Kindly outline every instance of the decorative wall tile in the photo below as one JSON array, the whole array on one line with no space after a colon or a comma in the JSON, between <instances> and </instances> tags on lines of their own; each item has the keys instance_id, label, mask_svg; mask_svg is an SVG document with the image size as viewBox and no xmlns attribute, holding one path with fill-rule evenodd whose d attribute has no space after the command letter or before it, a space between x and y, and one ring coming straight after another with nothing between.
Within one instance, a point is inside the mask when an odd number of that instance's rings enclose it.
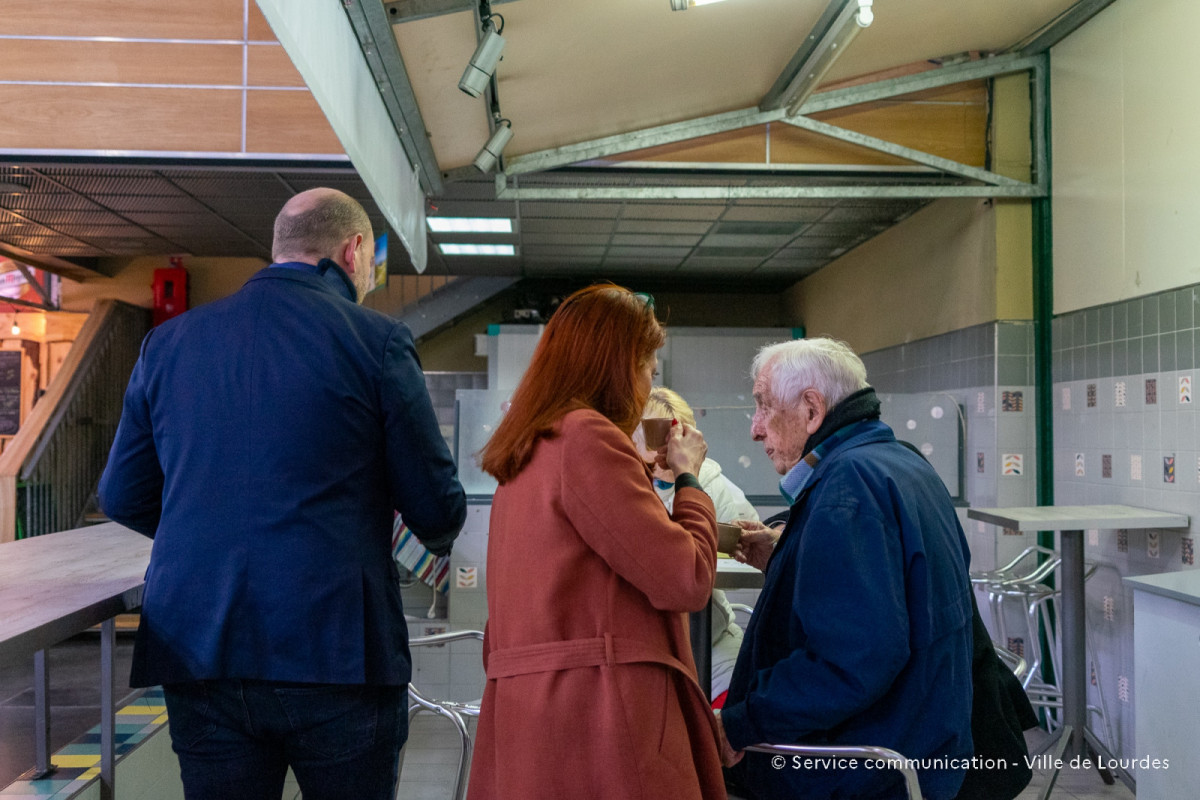
<instances>
[{"instance_id":1,"label":"decorative wall tile","mask_svg":"<svg viewBox=\"0 0 1200 800\"><path fill-rule=\"evenodd\" d=\"M1089 661L1090 682L1092 686L1098 686L1097 674L1094 661Z\"/></svg>"},{"instance_id":2,"label":"decorative wall tile","mask_svg":"<svg viewBox=\"0 0 1200 800\"><path fill-rule=\"evenodd\" d=\"M1020 476L1023 472L1023 454L1002 454L1003 466L1003 475L1008 476Z\"/></svg>"},{"instance_id":3,"label":"decorative wall tile","mask_svg":"<svg viewBox=\"0 0 1200 800\"><path fill-rule=\"evenodd\" d=\"M1131 480L1136 481L1142 481L1142 458L1140 454L1131 455Z\"/></svg>"},{"instance_id":4,"label":"decorative wall tile","mask_svg":"<svg viewBox=\"0 0 1200 800\"><path fill-rule=\"evenodd\" d=\"M1126 381L1117 381L1115 385L1115 406L1119 408L1126 406L1127 394Z\"/></svg>"},{"instance_id":5,"label":"decorative wall tile","mask_svg":"<svg viewBox=\"0 0 1200 800\"><path fill-rule=\"evenodd\" d=\"M1005 527L1003 530L1003 536L1023 536L1024 532L1014 528Z\"/></svg>"},{"instance_id":6,"label":"decorative wall tile","mask_svg":"<svg viewBox=\"0 0 1200 800\"><path fill-rule=\"evenodd\" d=\"M1088 546L1095 547L1099 546L1099 531L1096 529L1091 529L1087 530Z\"/></svg>"},{"instance_id":7,"label":"decorative wall tile","mask_svg":"<svg viewBox=\"0 0 1200 800\"><path fill-rule=\"evenodd\" d=\"M1118 677L1118 698L1121 703L1130 703L1130 683L1128 677L1123 675Z\"/></svg>"},{"instance_id":8,"label":"decorative wall tile","mask_svg":"<svg viewBox=\"0 0 1200 800\"><path fill-rule=\"evenodd\" d=\"M1189 566L1194 565L1194 539L1190 537L1182 537L1181 541L1182 545L1181 551L1183 564Z\"/></svg>"},{"instance_id":9,"label":"decorative wall tile","mask_svg":"<svg viewBox=\"0 0 1200 800\"><path fill-rule=\"evenodd\" d=\"M1070 387L1062 387L1062 410L1067 411L1071 410L1071 394Z\"/></svg>"},{"instance_id":10,"label":"decorative wall tile","mask_svg":"<svg viewBox=\"0 0 1200 800\"><path fill-rule=\"evenodd\" d=\"M1008 637L1006 645L1006 649L1010 652L1022 658L1025 656L1025 649L1023 637Z\"/></svg>"},{"instance_id":11,"label":"decorative wall tile","mask_svg":"<svg viewBox=\"0 0 1200 800\"><path fill-rule=\"evenodd\" d=\"M986 412L986 396L984 392L978 392L976 399L976 409L977 413L982 414Z\"/></svg>"},{"instance_id":12,"label":"decorative wall tile","mask_svg":"<svg viewBox=\"0 0 1200 800\"><path fill-rule=\"evenodd\" d=\"M1088 408L1094 408L1097 404L1097 385L1094 383L1088 383L1086 389L1086 403Z\"/></svg>"},{"instance_id":13,"label":"decorative wall tile","mask_svg":"<svg viewBox=\"0 0 1200 800\"><path fill-rule=\"evenodd\" d=\"M478 567L458 567L456 571L456 588L461 589L467 589L478 588Z\"/></svg>"},{"instance_id":14,"label":"decorative wall tile","mask_svg":"<svg viewBox=\"0 0 1200 800\"><path fill-rule=\"evenodd\" d=\"M1117 530L1117 550L1121 553L1128 553L1128 530L1124 529Z\"/></svg>"},{"instance_id":15,"label":"decorative wall tile","mask_svg":"<svg viewBox=\"0 0 1200 800\"><path fill-rule=\"evenodd\" d=\"M1192 377L1189 375L1179 376L1179 404L1192 404Z\"/></svg>"},{"instance_id":16,"label":"decorative wall tile","mask_svg":"<svg viewBox=\"0 0 1200 800\"><path fill-rule=\"evenodd\" d=\"M985 452L976 452L976 459L977 473L981 474L985 473Z\"/></svg>"},{"instance_id":17,"label":"decorative wall tile","mask_svg":"<svg viewBox=\"0 0 1200 800\"><path fill-rule=\"evenodd\" d=\"M1146 405L1153 405L1157 404L1157 380L1152 378L1145 380L1145 401Z\"/></svg>"},{"instance_id":18,"label":"decorative wall tile","mask_svg":"<svg viewBox=\"0 0 1200 800\"><path fill-rule=\"evenodd\" d=\"M1075 456L1075 477L1085 477L1085 458L1083 453L1077 453Z\"/></svg>"},{"instance_id":19,"label":"decorative wall tile","mask_svg":"<svg viewBox=\"0 0 1200 800\"><path fill-rule=\"evenodd\" d=\"M1105 620L1112 622L1115 621L1115 599L1111 596L1105 596L1103 599L1103 611Z\"/></svg>"},{"instance_id":20,"label":"decorative wall tile","mask_svg":"<svg viewBox=\"0 0 1200 800\"><path fill-rule=\"evenodd\" d=\"M1023 412L1023 391L1004 391L1002 394L1002 411L1007 412Z\"/></svg>"},{"instance_id":21,"label":"decorative wall tile","mask_svg":"<svg viewBox=\"0 0 1200 800\"><path fill-rule=\"evenodd\" d=\"M1176 464L1175 455L1163 456L1163 479L1165 483L1175 484L1176 480Z\"/></svg>"},{"instance_id":22,"label":"decorative wall tile","mask_svg":"<svg viewBox=\"0 0 1200 800\"><path fill-rule=\"evenodd\" d=\"M1112 454L1102 454L1102 478L1107 479L1112 479L1112 463L1113 459Z\"/></svg>"},{"instance_id":23,"label":"decorative wall tile","mask_svg":"<svg viewBox=\"0 0 1200 800\"><path fill-rule=\"evenodd\" d=\"M1149 531L1147 534L1147 557L1155 559L1160 558L1161 554L1160 539L1160 534L1156 531Z\"/></svg>"}]
</instances>

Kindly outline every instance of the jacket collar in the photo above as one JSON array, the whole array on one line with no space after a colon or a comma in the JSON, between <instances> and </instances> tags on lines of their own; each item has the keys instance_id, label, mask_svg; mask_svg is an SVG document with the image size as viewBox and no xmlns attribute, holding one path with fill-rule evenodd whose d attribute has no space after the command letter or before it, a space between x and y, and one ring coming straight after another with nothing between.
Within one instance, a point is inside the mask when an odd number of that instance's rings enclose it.
<instances>
[{"instance_id":1,"label":"jacket collar","mask_svg":"<svg viewBox=\"0 0 1200 800\"><path fill-rule=\"evenodd\" d=\"M291 280L357 303L357 290L349 276L336 263L329 259L323 259L316 265L300 262L275 263L259 271L249 280L274 279Z\"/></svg>"}]
</instances>

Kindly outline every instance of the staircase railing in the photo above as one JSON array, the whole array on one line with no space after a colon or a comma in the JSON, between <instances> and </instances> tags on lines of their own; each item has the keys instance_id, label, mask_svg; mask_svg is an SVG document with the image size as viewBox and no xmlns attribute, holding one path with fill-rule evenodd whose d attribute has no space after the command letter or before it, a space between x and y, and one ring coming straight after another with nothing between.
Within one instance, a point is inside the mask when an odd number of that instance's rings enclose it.
<instances>
[{"instance_id":1,"label":"staircase railing","mask_svg":"<svg viewBox=\"0 0 1200 800\"><path fill-rule=\"evenodd\" d=\"M77 528L97 485L119 422L124 392L142 341L150 326L149 311L116 301L99 301L75 340L63 365L0 458L0 542Z\"/></svg>"}]
</instances>

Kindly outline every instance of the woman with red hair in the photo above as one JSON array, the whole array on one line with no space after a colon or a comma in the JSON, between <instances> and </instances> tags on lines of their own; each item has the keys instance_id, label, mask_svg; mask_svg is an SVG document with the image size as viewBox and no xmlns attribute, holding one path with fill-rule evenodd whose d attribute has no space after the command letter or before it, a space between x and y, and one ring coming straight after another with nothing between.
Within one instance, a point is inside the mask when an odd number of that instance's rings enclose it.
<instances>
[{"instance_id":1,"label":"woman with red hair","mask_svg":"<svg viewBox=\"0 0 1200 800\"><path fill-rule=\"evenodd\" d=\"M575 798L725 798L716 729L690 653L685 612L703 610L713 589L717 540L713 505L695 478L707 450L701 433L683 424L672 427L664 460L677 476L674 510L669 515L653 488L650 474L631 438L650 390L664 336L649 298L610 284L584 288L566 299L550 320L507 414L482 452L481 466L500 481L492 504L486 577L489 615L483 654L487 675L469 784L469 800L519 800Z\"/></svg>"}]
</instances>

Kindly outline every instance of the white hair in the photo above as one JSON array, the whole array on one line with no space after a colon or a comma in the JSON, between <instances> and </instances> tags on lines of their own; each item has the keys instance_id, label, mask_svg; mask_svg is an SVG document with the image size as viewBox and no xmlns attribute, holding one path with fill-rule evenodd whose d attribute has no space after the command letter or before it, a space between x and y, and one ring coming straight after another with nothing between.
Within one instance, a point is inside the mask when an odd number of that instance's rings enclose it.
<instances>
[{"instance_id":1,"label":"white hair","mask_svg":"<svg viewBox=\"0 0 1200 800\"><path fill-rule=\"evenodd\" d=\"M771 393L778 402L790 406L797 403L802 392L809 388L815 389L824 397L828 407L832 408L852 393L868 387L865 367L862 361L845 343L829 338L813 338L781 342L765 346L759 350L752 363L752 376L756 382L763 369L769 370Z\"/></svg>"}]
</instances>

